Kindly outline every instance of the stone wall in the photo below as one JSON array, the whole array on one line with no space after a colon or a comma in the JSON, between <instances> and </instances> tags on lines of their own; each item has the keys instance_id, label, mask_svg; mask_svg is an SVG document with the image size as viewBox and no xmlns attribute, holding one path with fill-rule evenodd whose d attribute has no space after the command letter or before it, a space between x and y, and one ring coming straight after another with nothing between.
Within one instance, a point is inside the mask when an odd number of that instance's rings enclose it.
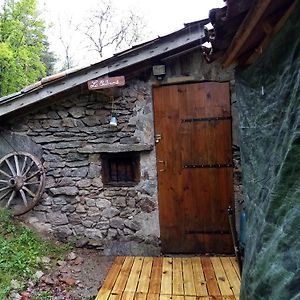
<instances>
[{"instance_id":1,"label":"stone wall","mask_svg":"<svg viewBox=\"0 0 300 300\"><path fill-rule=\"evenodd\" d=\"M159 231L158 210L156 190L157 185L156 178L153 124L153 117L150 85L140 81L132 81L127 86L121 89L121 96L115 98L114 103L115 110L118 116L118 127L113 127L109 125L112 103L108 97L97 93L78 95L66 99L62 99L49 107L40 110L13 121L10 126L10 130L19 134L30 137L43 151L42 158L47 171L45 192L39 204L30 212L26 214L23 218L40 230L50 232L63 241L74 241L79 245L85 245L96 246L107 254L159 254ZM101 176L101 152L124 152L127 151L139 151L141 179L137 185L132 187L103 187Z\"/></svg>"},{"instance_id":2,"label":"stone wall","mask_svg":"<svg viewBox=\"0 0 300 300\"><path fill-rule=\"evenodd\" d=\"M233 127L234 186L237 217L242 196L240 160L237 127L237 117L233 74L232 70L223 71L218 62L208 65L203 59L199 50L179 57L175 57L166 61L166 76L162 81L158 81L153 77L149 78L150 71L145 72L148 82L133 80L120 89L121 95L115 98L114 104L118 117L118 128L109 126L112 104L110 98L99 93L83 93L64 99L60 99L44 108L13 120L7 129L6 139L10 141L17 150L29 148L42 158L47 171L46 189L40 204L22 218L39 230L52 233L63 241L73 240L79 245L96 246L106 254L137 254L150 255L159 254L159 228L153 116L151 89L152 85L208 81L231 81L231 92ZM138 151L140 155L140 182L134 187L104 187L102 182L100 153ZM9 150L0 146L0 154Z\"/></svg>"}]
</instances>

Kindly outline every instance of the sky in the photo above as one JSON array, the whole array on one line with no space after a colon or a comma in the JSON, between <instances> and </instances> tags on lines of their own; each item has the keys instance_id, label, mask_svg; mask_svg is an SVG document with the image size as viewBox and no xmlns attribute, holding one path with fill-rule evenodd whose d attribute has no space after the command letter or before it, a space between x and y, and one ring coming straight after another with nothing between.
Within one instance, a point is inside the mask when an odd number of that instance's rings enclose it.
<instances>
[{"instance_id":1,"label":"sky","mask_svg":"<svg viewBox=\"0 0 300 300\"><path fill-rule=\"evenodd\" d=\"M147 30L145 40L150 40L154 38L168 34L182 28L184 23L190 22L207 18L209 9L224 6L224 0L218 0L152 0L148 1L142 0L111 0L115 5L123 11L127 9L131 9L137 14L141 15L146 25ZM63 48L59 39L59 35L64 36L65 40L72 44L74 60L76 64L81 66L89 64L99 60L97 54L87 50L80 37L73 33L71 35L68 29L69 20L71 19L73 23L80 23L84 21L84 17L87 11L91 10L100 1L96 0L39 0L39 5L43 18L49 26L47 33L51 46L51 50L55 52L58 57L63 57ZM106 57L112 56L114 50L110 49L105 54Z\"/></svg>"}]
</instances>

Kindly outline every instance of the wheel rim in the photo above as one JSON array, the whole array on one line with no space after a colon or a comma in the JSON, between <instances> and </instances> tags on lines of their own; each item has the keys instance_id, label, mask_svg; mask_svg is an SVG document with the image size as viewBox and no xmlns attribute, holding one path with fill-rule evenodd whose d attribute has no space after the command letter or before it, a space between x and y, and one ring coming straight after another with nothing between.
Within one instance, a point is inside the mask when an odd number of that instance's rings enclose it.
<instances>
[{"instance_id":1,"label":"wheel rim","mask_svg":"<svg viewBox=\"0 0 300 300\"><path fill-rule=\"evenodd\" d=\"M45 180L45 172L40 160L31 154L24 152L14 152L6 155L0 159L0 207L10 209L14 215L20 215L32 209L37 203L41 197L44 190Z\"/></svg>"}]
</instances>

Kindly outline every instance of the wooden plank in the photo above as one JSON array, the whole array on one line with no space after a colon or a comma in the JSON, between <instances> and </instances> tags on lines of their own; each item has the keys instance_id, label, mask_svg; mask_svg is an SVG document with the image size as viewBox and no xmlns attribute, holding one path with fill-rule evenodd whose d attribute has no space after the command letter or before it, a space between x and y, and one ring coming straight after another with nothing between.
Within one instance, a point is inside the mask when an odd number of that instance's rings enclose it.
<instances>
[{"instance_id":1,"label":"wooden plank","mask_svg":"<svg viewBox=\"0 0 300 300\"><path fill-rule=\"evenodd\" d=\"M218 286L214 271L209 257L201 257L201 261L204 274L207 283L207 287L209 296L220 296L221 294L219 289Z\"/></svg>"},{"instance_id":2,"label":"wooden plank","mask_svg":"<svg viewBox=\"0 0 300 300\"><path fill-rule=\"evenodd\" d=\"M182 231L183 229L181 220L182 218L182 205L181 201L175 201L175 199L181 199L180 176L177 175L181 172L180 152L175 150L178 145L178 135L180 123L178 122L179 114L180 101L177 89L177 86L168 86L153 89L154 96L155 120L156 134L162 134L162 139L156 145L158 182L159 200L160 234L162 245L162 252L171 252L181 251L180 247L183 245L182 238Z\"/></svg>"},{"instance_id":3,"label":"wooden plank","mask_svg":"<svg viewBox=\"0 0 300 300\"><path fill-rule=\"evenodd\" d=\"M125 257L116 257L116 258L110 270L107 275L105 280L95 300L104 300L108 299L114 284L119 273L121 269L123 263L125 259Z\"/></svg>"},{"instance_id":4,"label":"wooden plank","mask_svg":"<svg viewBox=\"0 0 300 300\"><path fill-rule=\"evenodd\" d=\"M134 297L134 300L147 300L147 293L139 293L137 292Z\"/></svg>"},{"instance_id":5,"label":"wooden plank","mask_svg":"<svg viewBox=\"0 0 300 300\"><path fill-rule=\"evenodd\" d=\"M126 257L115 283L112 291L113 293L118 294L123 292L125 288L130 272L134 261L134 257Z\"/></svg>"},{"instance_id":6,"label":"wooden plank","mask_svg":"<svg viewBox=\"0 0 300 300\"><path fill-rule=\"evenodd\" d=\"M155 259L154 257L152 268L150 281L149 290L149 294L159 294L161 289L161 285L162 269L162 264L163 260L162 257L156 257Z\"/></svg>"},{"instance_id":7,"label":"wooden plank","mask_svg":"<svg viewBox=\"0 0 300 300\"><path fill-rule=\"evenodd\" d=\"M159 300L172 300L172 296L170 295L160 294Z\"/></svg>"},{"instance_id":8,"label":"wooden plank","mask_svg":"<svg viewBox=\"0 0 300 300\"><path fill-rule=\"evenodd\" d=\"M252 34L255 27L260 20L263 15L270 4L272 0L259 0L248 13L246 17L235 35L230 45L227 49L224 56L225 58L223 62L223 67L227 67L235 61L239 52L251 34Z\"/></svg>"},{"instance_id":9,"label":"wooden plank","mask_svg":"<svg viewBox=\"0 0 300 300\"><path fill-rule=\"evenodd\" d=\"M234 295L237 297L239 297L240 293L240 279L237 274L235 270L229 257L221 257L221 261L227 277Z\"/></svg>"},{"instance_id":10,"label":"wooden plank","mask_svg":"<svg viewBox=\"0 0 300 300\"><path fill-rule=\"evenodd\" d=\"M181 258L173 258L173 295L184 295L183 279L182 260Z\"/></svg>"},{"instance_id":11,"label":"wooden plank","mask_svg":"<svg viewBox=\"0 0 300 300\"><path fill-rule=\"evenodd\" d=\"M185 298L184 296L185 300L197 300L197 297L195 296L185 296Z\"/></svg>"},{"instance_id":12,"label":"wooden plank","mask_svg":"<svg viewBox=\"0 0 300 300\"><path fill-rule=\"evenodd\" d=\"M125 259L125 257L116 257L116 258L110 270L107 275L105 280L102 286L103 288L112 289L116 279L120 271Z\"/></svg>"},{"instance_id":13,"label":"wooden plank","mask_svg":"<svg viewBox=\"0 0 300 300\"><path fill-rule=\"evenodd\" d=\"M90 80L88 82L88 89L91 90L96 90L110 88L120 86L124 86L125 84L125 77L123 76L117 76L113 77L100 77L96 79Z\"/></svg>"},{"instance_id":14,"label":"wooden plank","mask_svg":"<svg viewBox=\"0 0 300 300\"><path fill-rule=\"evenodd\" d=\"M230 284L225 273L223 266L219 257L211 257L211 260L216 277L220 291L223 296L228 296L233 295L233 292L231 288L230 289Z\"/></svg>"},{"instance_id":15,"label":"wooden plank","mask_svg":"<svg viewBox=\"0 0 300 300\"><path fill-rule=\"evenodd\" d=\"M147 300L159 300L159 296L161 295L157 294L152 294L148 293L147 296Z\"/></svg>"},{"instance_id":16,"label":"wooden plank","mask_svg":"<svg viewBox=\"0 0 300 300\"><path fill-rule=\"evenodd\" d=\"M122 295L123 294L110 294L109 299L110 300L117 300L121 299Z\"/></svg>"},{"instance_id":17,"label":"wooden plank","mask_svg":"<svg viewBox=\"0 0 300 300\"><path fill-rule=\"evenodd\" d=\"M267 35L262 41L260 44L247 60L245 64L253 64L258 57L263 53L263 50L267 48L274 37L281 29L284 25L288 19L291 13L294 9L298 1L296 0L291 5L286 11L276 24L275 26L271 26L270 30Z\"/></svg>"},{"instance_id":18,"label":"wooden plank","mask_svg":"<svg viewBox=\"0 0 300 300\"><path fill-rule=\"evenodd\" d=\"M145 257L143 263L141 274L137 290L138 293L148 293L150 281L151 271L152 270L153 258L151 257Z\"/></svg>"},{"instance_id":19,"label":"wooden plank","mask_svg":"<svg viewBox=\"0 0 300 300\"><path fill-rule=\"evenodd\" d=\"M122 298L120 299L125 300L134 300L135 293L133 292L124 291L122 295Z\"/></svg>"},{"instance_id":20,"label":"wooden plank","mask_svg":"<svg viewBox=\"0 0 300 300\"><path fill-rule=\"evenodd\" d=\"M203 271L200 257L194 257L190 260L192 260L192 264L194 275L194 279L196 294L198 296L207 296L208 294L207 288L206 286L206 282Z\"/></svg>"},{"instance_id":21,"label":"wooden plank","mask_svg":"<svg viewBox=\"0 0 300 300\"><path fill-rule=\"evenodd\" d=\"M142 267L143 261L143 257L135 257L134 260L128 279L126 286L124 290L124 291L129 292L133 292L135 294L138 283Z\"/></svg>"},{"instance_id":22,"label":"wooden plank","mask_svg":"<svg viewBox=\"0 0 300 300\"><path fill-rule=\"evenodd\" d=\"M182 260L183 268L183 272L184 290L184 295L191 296L196 296L196 291L194 281L194 277L193 273L192 262L190 258L183 258Z\"/></svg>"},{"instance_id":23,"label":"wooden plank","mask_svg":"<svg viewBox=\"0 0 300 300\"><path fill-rule=\"evenodd\" d=\"M109 298L111 291L110 289L102 288L101 288L97 295L97 296L95 300L105 300L109 299Z\"/></svg>"},{"instance_id":24,"label":"wooden plank","mask_svg":"<svg viewBox=\"0 0 300 300\"><path fill-rule=\"evenodd\" d=\"M163 260L162 270L161 289L161 295L171 295L172 293L172 267L173 261L172 263L172 258L168 257L164 257Z\"/></svg>"},{"instance_id":25,"label":"wooden plank","mask_svg":"<svg viewBox=\"0 0 300 300\"><path fill-rule=\"evenodd\" d=\"M230 257L231 262L237 275L238 275L239 279L241 278L240 276L240 272L236 257Z\"/></svg>"},{"instance_id":26,"label":"wooden plank","mask_svg":"<svg viewBox=\"0 0 300 300\"><path fill-rule=\"evenodd\" d=\"M172 295L172 300L184 300L184 296L182 295Z\"/></svg>"}]
</instances>

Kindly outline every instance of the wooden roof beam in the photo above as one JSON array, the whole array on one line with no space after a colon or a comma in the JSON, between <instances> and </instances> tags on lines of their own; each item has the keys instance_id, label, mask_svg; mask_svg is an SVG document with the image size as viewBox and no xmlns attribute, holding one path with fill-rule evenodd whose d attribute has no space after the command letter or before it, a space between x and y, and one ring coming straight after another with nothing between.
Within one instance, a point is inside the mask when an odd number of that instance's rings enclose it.
<instances>
[{"instance_id":1,"label":"wooden roof beam","mask_svg":"<svg viewBox=\"0 0 300 300\"><path fill-rule=\"evenodd\" d=\"M260 44L249 58L247 59L246 64L250 64L254 63L257 58L261 55L264 49L266 49L274 37L280 30L286 22L289 17L291 13L294 9L297 3L297 0L295 0L290 6L283 16L279 19L275 26L271 27L269 31L269 25L268 27L267 25L268 29L265 29L266 34L267 34Z\"/></svg>"},{"instance_id":2,"label":"wooden roof beam","mask_svg":"<svg viewBox=\"0 0 300 300\"><path fill-rule=\"evenodd\" d=\"M244 44L252 33L258 23L261 19L269 5L271 4L272 0L257 0L255 5L250 9L247 15L234 37L230 45L226 51L224 55L223 66L225 68L229 66L236 61L239 53Z\"/></svg>"}]
</instances>

